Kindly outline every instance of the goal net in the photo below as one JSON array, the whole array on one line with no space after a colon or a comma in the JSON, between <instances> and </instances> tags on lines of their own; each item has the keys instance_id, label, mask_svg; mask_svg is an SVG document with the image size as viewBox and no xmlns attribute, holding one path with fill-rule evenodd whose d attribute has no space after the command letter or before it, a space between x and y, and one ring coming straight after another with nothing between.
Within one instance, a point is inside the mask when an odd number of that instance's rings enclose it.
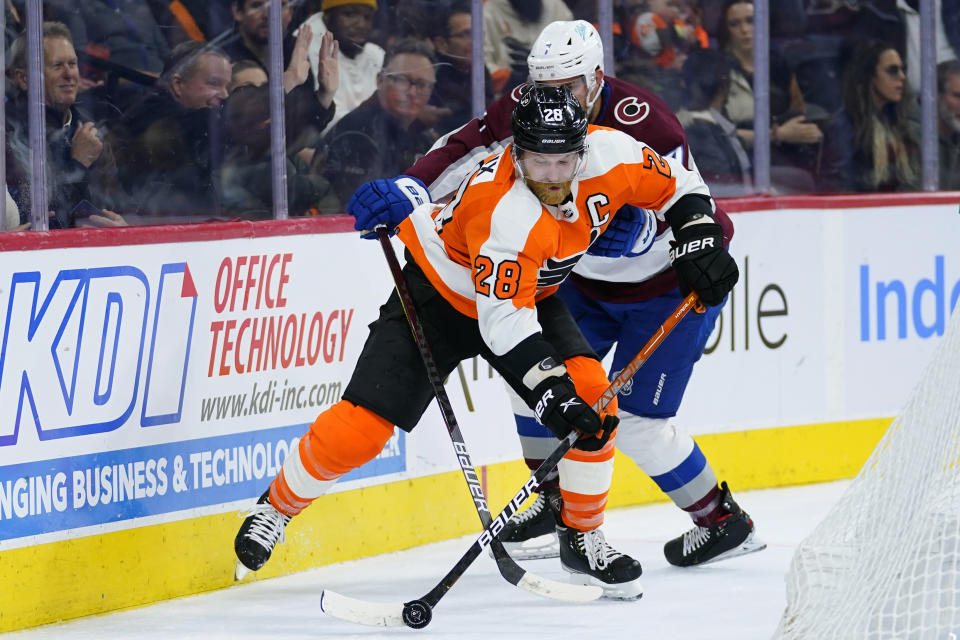
<instances>
[{"instance_id":1,"label":"goal net","mask_svg":"<svg viewBox=\"0 0 960 640\"><path fill-rule=\"evenodd\" d=\"M957 640L960 636L960 310L955 315L900 416L896 418L840 500L796 551L786 578L787 606L774 638L781 639Z\"/></svg>"}]
</instances>

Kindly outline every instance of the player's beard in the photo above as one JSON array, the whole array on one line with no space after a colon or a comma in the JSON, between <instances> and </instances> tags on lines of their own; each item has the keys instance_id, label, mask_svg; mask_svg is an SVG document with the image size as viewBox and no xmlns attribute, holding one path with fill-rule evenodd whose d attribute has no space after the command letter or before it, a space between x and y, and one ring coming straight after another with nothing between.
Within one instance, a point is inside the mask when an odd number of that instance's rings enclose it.
<instances>
[{"instance_id":1,"label":"player's beard","mask_svg":"<svg viewBox=\"0 0 960 640\"><path fill-rule=\"evenodd\" d=\"M560 183L550 183L535 181L530 179L526 179L526 184L542 203L549 205L560 205L571 193L571 187L572 181ZM555 187L560 187L554 190Z\"/></svg>"}]
</instances>

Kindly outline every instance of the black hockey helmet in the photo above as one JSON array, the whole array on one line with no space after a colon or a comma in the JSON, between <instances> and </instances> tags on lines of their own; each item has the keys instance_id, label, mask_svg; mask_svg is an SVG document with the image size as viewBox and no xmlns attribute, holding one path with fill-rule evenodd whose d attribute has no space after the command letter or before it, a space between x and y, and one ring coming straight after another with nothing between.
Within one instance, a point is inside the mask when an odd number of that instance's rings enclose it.
<instances>
[{"instance_id":1,"label":"black hockey helmet","mask_svg":"<svg viewBox=\"0 0 960 640\"><path fill-rule=\"evenodd\" d=\"M587 118L579 102L566 87L543 85L535 86L531 85L521 96L512 113L511 125L516 149L545 154L558 154L574 152L582 152L586 149Z\"/></svg>"}]
</instances>

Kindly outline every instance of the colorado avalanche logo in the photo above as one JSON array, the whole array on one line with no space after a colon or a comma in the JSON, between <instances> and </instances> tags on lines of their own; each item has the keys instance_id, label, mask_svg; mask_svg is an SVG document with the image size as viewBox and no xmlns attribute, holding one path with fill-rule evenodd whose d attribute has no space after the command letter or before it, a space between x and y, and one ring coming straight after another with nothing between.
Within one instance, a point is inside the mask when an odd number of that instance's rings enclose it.
<instances>
[{"instance_id":1,"label":"colorado avalanche logo","mask_svg":"<svg viewBox=\"0 0 960 640\"><path fill-rule=\"evenodd\" d=\"M520 102L521 98L525 95L529 94L534 85L532 82L530 82L519 85L513 89L510 95L512 99L516 102ZM527 104L529 100L528 101L523 104Z\"/></svg>"},{"instance_id":2,"label":"colorado avalanche logo","mask_svg":"<svg viewBox=\"0 0 960 640\"><path fill-rule=\"evenodd\" d=\"M644 120L650 113L651 109L647 102L638 102L637 98L632 96L619 101L614 108L614 116L616 120L625 125L634 125Z\"/></svg>"}]
</instances>

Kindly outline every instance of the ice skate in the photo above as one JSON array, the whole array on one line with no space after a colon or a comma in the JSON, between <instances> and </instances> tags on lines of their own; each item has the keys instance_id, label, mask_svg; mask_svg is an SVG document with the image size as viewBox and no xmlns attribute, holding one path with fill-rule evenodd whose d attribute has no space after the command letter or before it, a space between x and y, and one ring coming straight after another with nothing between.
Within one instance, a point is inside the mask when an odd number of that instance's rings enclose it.
<instances>
[{"instance_id":1,"label":"ice skate","mask_svg":"<svg viewBox=\"0 0 960 640\"><path fill-rule=\"evenodd\" d=\"M664 547L664 555L669 563L676 566L693 566L730 558L764 549L767 545L755 538L753 520L738 505L732 497L725 481L721 485L721 510L725 513L717 523L709 527L696 527L678 537L667 542Z\"/></svg>"},{"instance_id":2,"label":"ice skate","mask_svg":"<svg viewBox=\"0 0 960 640\"><path fill-rule=\"evenodd\" d=\"M498 537L512 557L519 560L527 560L559 557L560 554L556 531L556 527L560 522L560 511L563 503L559 489L546 489L537 494L536 500L526 509L514 515L508 522Z\"/></svg>"},{"instance_id":3,"label":"ice skate","mask_svg":"<svg viewBox=\"0 0 960 640\"><path fill-rule=\"evenodd\" d=\"M285 542L285 528L291 518L277 511L270 502L268 488L250 510L241 514L245 519L239 530L235 539L235 550L238 560L235 570L235 580L242 580L249 571L257 571L266 563L276 544Z\"/></svg>"},{"instance_id":4,"label":"ice skate","mask_svg":"<svg viewBox=\"0 0 960 640\"><path fill-rule=\"evenodd\" d=\"M570 574L571 583L600 586L604 592L602 598L608 599L631 600L639 599L644 594L639 579L642 573L641 563L628 556L613 549L605 540L603 533L599 529L583 532L563 526L557 526L557 530L562 568Z\"/></svg>"}]
</instances>

